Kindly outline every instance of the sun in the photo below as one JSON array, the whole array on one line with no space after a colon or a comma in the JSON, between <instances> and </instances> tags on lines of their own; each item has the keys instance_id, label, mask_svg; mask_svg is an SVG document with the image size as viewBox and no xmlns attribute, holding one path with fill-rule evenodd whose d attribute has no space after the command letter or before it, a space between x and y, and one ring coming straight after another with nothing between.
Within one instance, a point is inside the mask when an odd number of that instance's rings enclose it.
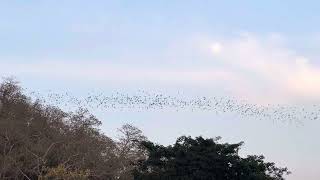
<instances>
[{"instance_id":1,"label":"sun","mask_svg":"<svg viewBox=\"0 0 320 180\"><path fill-rule=\"evenodd\" d=\"M222 50L222 45L220 43L216 42L212 44L211 47L211 51L215 54L219 54Z\"/></svg>"}]
</instances>

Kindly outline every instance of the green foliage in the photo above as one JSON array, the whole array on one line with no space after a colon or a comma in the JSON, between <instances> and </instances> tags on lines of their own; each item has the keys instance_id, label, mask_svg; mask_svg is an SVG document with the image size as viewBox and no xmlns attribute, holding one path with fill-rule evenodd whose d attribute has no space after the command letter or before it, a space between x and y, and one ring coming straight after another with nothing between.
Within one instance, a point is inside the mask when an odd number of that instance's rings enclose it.
<instances>
[{"instance_id":1,"label":"green foliage","mask_svg":"<svg viewBox=\"0 0 320 180\"><path fill-rule=\"evenodd\" d=\"M284 175L289 173L286 168L281 168L275 167L274 163L266 163L263 156L249 156L245 158L241 158L238 153L242 143L232 144L221 144L217 142L217 139L205 139L201 137L194 138L183 136L176 140L176 143L172 146L166 146L156 145L151 142L143 142L143 147L147 149L149 156L145 161L141 161L134 173L135 180L152 180L163 179L186 180L284 180L283 174Z\"/></svg>"}]
</instances>

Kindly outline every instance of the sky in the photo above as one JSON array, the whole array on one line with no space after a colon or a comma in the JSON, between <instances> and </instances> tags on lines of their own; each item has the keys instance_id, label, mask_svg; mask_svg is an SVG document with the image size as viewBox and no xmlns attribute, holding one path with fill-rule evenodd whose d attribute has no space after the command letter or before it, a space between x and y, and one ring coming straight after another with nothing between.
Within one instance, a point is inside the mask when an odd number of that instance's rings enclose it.
<instances>
[{"instance_id":1,"label":"sky","mask_svg":"<svg viewBox=\"0 0 320 180\"><path fill-rule=\"evenodd\" d=\"M320 100L320 61L318 61L320 44L319 1L271 0L267 1L247 0L240 1L192 0L137 1L113 0L98 0L90 1L76 0L60 1L46 0L12 1L2 0L0 4L0 76L15 76L24 87L40 92L50 90L58 92L68 91L80 96L95 90L106 94L117 91L130 92L141 90L171 94L182 92L187 95L206 96L227 96L258 104L275 104L294 105L302 107L311 104L318 104ZM314 139L320 135L318 129L320 122L307 120L301 124L278 122L272 119L257 120L253 118L243 118L230 114L217 115L212 112L172 112L150 111L136 112L100 111L95 113L103 121L102 131L111 136L123 123L131 123L142 129L151 140L164 144L172 144L177 136L185 135L213 137L221 135L222 141L229 142L245 141L242 154L264 154L268 159L288 168L294 173L287 178L293 180L307 179L312 180L320 179L317 166L320 162L320 143Z\"/></svg>"}]
</instances>

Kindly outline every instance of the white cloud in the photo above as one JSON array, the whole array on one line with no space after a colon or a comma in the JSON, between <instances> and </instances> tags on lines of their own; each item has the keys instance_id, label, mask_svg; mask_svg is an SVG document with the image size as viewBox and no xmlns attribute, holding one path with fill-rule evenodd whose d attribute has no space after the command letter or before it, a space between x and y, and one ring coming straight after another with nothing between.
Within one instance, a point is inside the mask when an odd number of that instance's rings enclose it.
<instances>
[{"instance_id":1,"label":"white cloud","mask_svg":"<svg viewBox=\"0 0 320 180\"><path fill-rule=\"evenodd\" d=\"M217 53L213 53L213 57L216 61L218 59L223 64L223 68L228 71L232 71L236 76L241 77L246 82L246 86L239 85L234 92L240 96L251 96L251 98L260 101L274 101L285 102L305 100L320 99L320 76L320 69L309 62L308 58L301 55L286 47L282 37L280 41L272 36L263 38L252 35L245 35L237 38L220 40L221 46L225 51ZM243 94L243 92L247 92L247 94Z\"/></svg>"}]
</instances>

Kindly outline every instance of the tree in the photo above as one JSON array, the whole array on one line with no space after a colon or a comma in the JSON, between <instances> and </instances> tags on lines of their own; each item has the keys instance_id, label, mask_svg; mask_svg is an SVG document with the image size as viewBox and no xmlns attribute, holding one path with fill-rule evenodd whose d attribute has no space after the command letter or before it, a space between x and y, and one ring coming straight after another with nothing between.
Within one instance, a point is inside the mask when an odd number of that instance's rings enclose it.
<instances>
[{"instance_id":1,"label":"tree","mask_svg":"<svg viewBox=\"0 0 320 180\"><path fill-rule=\"evenodd\" d=\"M222 144L217 142L219 138L215 139L205 139L202 137L197 137L194 139L190 137L183 136L178 138L175 144L167 147L161 145L157 145L151 142L146 141L142 143L143 147L148 151L148 158L145 160L140 162L134 173L134 178L137 180L155 180L159 179L174 180L284 180L284 175L289 174L288 168L279 168L273 163L264 162L264 156L250 156L243 158L238 155L238 152L243 143L231 144L226 143Z\"/></svg>"},{"instance_id":2,"label":"tree","mask_svg":"<svg viewBox=\"0 0 320 180\"><path fill-rule=\"evenodd\" d=\"M142 142L147 140L147 138L143 135L141 130L129 124L125 124L119 129L118 130L120 133L120 137L118 138L117 145L117 155L119 159L120 164L119 173L119 179L125 179L123 180L133 179L132 172L133 168L134 169L137 162L146 158L146 151L140 146Z\"/></svg>"}]
</instances>

